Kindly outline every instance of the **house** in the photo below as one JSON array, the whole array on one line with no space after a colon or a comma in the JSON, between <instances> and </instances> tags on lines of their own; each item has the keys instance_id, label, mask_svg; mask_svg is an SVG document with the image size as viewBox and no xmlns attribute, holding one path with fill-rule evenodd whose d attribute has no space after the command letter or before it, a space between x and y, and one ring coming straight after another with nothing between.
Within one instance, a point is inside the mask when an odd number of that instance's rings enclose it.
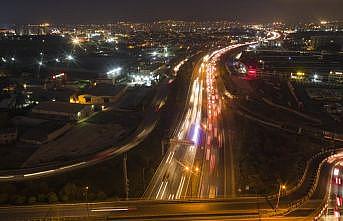
<instances>
[{"instance_id":1,"label":"house","mask_svg":"<svg viewBox=\"0 0 343 221\"><path fill-rule=\"evenodd\" d=\"M69 123L68 123L57 121L48 121L40 124L28 130L20 137L20 141L23 142L32 144L36 144L40 145L51 141L59 137L68 131L73 126Z\"/></svg>"},{"instance_id":2,"label":"house","mask_svg":"<svg viewBox=\"0 0 343 221\"><path fill-rule=\"evenodd\" d=\"M42 102L33 108L31 112L35 115L43 118L52 119L66 120L71 121L76 121L81 120L87 117L93 113L93 108L89 105L77 104L65 102L58 102L49 101L45 102Z\"/></svg>"},{"instance_id":3,"label":"house","mask_svg":"<svg viewBox=\"0 0 343 221\"><path fill-rule=\"evenodd\" d=\"M105 105L116 102L120 97L124 94L128 87L126 86L115 86L107 84L102 84L87 89L77 95L74 95L70 97L70 103L84 104L97 105Z\"/></svg>"},{"instance_id":4,"label":"house","mask_svg":"<svg viewBox=\"0 0 343 221\"><path fill-rule=\"evenodd\" d=\"M14 143L16 141L18 133L17 134L17 129L15 128L7 128L0 130L0 144L7 144Z\"/></svg>"}]
</instances>

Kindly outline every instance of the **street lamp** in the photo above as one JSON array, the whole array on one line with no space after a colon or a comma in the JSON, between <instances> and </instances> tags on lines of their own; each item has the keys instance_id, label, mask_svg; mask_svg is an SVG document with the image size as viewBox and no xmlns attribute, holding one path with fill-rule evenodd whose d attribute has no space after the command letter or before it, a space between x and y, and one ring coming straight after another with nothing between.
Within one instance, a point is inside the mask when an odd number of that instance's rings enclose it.
<instances>
[{"instance_id":1,"label":"street lamp","mask_svg":"<svg viewBox=\"0 0 343 221\"><path fill-rule=\"evenodd\" d=\"M86 186L85 189L85 198L86 202L87 216L87 220L89 220L89 207L88 198L88 194L89 186Z\"/></svg>"},{"instance_id":2,"label":"street lamp","mask_svg":"<svg viewBox=\"0 0 343 221\"><path fill-rule=\"evenodd\" d=\"M76 37L72 39L72 44L75 45L80 45L81 42L79 38L77 37Z\"/></svg>"},{"instance_id":3,"label":"street lamp","mask_svg":"<svg viewBox=\"0 0 343 221\"><path fill-rule=\"evenodd\" d=\"M122 70L122 68L120 67L116 67L118 68L115 68L111 70L106 73L107 75L108 76L114 78L120 75Z\"/></svg>"},{"instance_id":4,"label":"street lamp","mask_svg":"<svg viewBox=\"0 0 343 221\"><path fill-rule=\"evenodd\" d=\"M189 173L190 179L190 197L193 197L193 188L195 176L198 176L200 171L199 167L191 167L191 168L187 166L184 167L186 172Z\"/></svg>"},{"instance_id":5,"label":"street lamp","mask_svg":"<svg viewBox=\"0 0 343 221\"><path fill-rule=\"evenodd\" d=\"M282 191L286 190L286 186L284 184L280 184L279 187L278 195L276 204L275 209L275 213L277 211L279 204L281 194L281 190Z\"/></svg>"}]
</instances>

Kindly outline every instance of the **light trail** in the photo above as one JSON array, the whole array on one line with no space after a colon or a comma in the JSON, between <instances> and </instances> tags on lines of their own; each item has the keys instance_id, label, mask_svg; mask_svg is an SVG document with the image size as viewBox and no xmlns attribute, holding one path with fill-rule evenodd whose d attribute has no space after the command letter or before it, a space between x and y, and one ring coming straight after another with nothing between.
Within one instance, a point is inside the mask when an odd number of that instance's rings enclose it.
<instances>
[{"instance_id":1,"label":"light trail","mask_svg":"<svg viewBox=\"0 0 343 221\"><path fill-rule=\"evenodd\" d=\"M144 198L157 199L178 199L193 196L193 192L189 186L192 185L192 179L198 179L197 184L200 188L195 191L196 196L212 198L217 196L219 186L217 182L220 171L219 164L221 154L220 149L223 149L222 134L221 117L222 109L221 97L225 96L230 97L234 96L224 91L219 91L218 82L219 73L217 69L220 59L223 55L231 50L257 43L258 42L249 42L244 44L235 44L212 52L206 55L198 62L193 71L191 79L191 83L188 93L183 117L172 138L176 142L170 142L169 149L152 179L148 188L144 195ZM176 75L181 67L188 60L183 60L173 69ZM271 33L270 40L279 38L281 36ZM201 168L195 167L195 161L197 165L202 162ZM202 157L196 159L197 154ZM196 178L195 168L198 174ZM194 144L187 144L188 141Z\"/></svg>"},{"instance_id":2,"label":"light trail","mask_svg":"<svg viewBox=\"0 0 343 221\"><path fill-rule=\"evenodd\" d=\"M184 184L186 177L184 176L182 176L181 181L179 185L178 189L176 193L176 197L174 198L179 199L180 199L180 198Z\"/></svg>"}]
</instances>

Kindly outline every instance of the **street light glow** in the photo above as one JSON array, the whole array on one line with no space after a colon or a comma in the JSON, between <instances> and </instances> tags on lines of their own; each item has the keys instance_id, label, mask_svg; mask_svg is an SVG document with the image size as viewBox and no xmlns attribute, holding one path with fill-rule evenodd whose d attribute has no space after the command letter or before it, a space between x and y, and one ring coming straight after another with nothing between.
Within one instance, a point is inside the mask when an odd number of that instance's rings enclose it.
<instances>
[{"instance_id":1,"label":"street light glow","mask_svg":"<svg viewBox=\"0 0 343 221\"><path fill-rule=\"evenodd\" d=\"M120 75L120 74L122 70L122 68L120 67L116 67L118 68L115 68L111 70L106 73L108 76L115 77L119 75Z\"/></svg>"},{"instance_id":2,"label":"street light glow","mask_svg":"<svg viewBox=\"0 0 343 221\"><path fill-rule=\"evenodd\" d=\"M76 45L80 45L81 42L80 39L77 37L73 38L72 39L72 44Z\"/></svg>"},{"instance_id":3,"label":"street light glow","mask_svg":"<svg viewBox=\"0 0 343 221\"><path fill-rule=\"evenodd\" d=\"M71 55L67 55L66 58L66 60L70 60L69 61L76 59Z\"/></svg>"}]
</instances>

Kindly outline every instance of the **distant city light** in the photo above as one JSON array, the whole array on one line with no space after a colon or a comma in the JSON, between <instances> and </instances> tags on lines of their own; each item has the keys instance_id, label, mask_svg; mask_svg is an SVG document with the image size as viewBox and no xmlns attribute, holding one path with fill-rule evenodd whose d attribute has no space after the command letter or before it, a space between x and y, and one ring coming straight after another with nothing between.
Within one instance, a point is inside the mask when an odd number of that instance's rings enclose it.
<instances>
[{"instance_id":1,"label":"distant city light","mask_svg":"<svg viewBox=\"0 0 343 221\"><path fill-rule=\"evenodd\" d=\"M66 60L70 60L69 61L76 59L71 55L67 55L66 58Z\"/></svg>"},{"instance_id":2,"label":"distant city light","mask_svg":"<svg viewBox=\"0 0 343 221\"><path fill-rule=\"evenodd\" d=\"M65 73L59 73L61 74L52 75L52 79L60 79L65 77Z\"/></svg>"},{"instance_id":3,"label":"distant city light","mask_svg":"<svg viewBox=\"0 0 343 221\"><path fill-rule=\"evenodd\" d=\"M111 77L115 77L119 75L120 75L120 74L122 70L122 68L120 67L116 67L118 68L115 68L107 72L107 75Z\"/></svg>"},{"instance_id":4,"label":"distant city light","mask_svg":"<svg viewBox=\"0 0 343 221\"><path fill-rule=\"evenodd\" d=\"M305 77L305 73L300 71L299 71L295 73L291 73L291 78L297 80L303 80Z\"/></svg>"},{"instance_id":5,"label":"distant city light","mask_svg":"<svg viewBox=\"0 0 343 221\"><path fill-rule=\"evenodd\" d=\"M43 64L42 60L41 62L40 60L38 63L39 66L42 66Z\"/></svg>"},{"instance_id":6,"label":"distant city light","mask_svg":"<svg viewBox=\"0 0 343 221\"><path fill-rule=\"evenodd\" d=\"M316 74L313 75L313 80L316 81L318 81L319 76Z\"/></svg>"},{"instance_id":7,"label":"distant city light","mask_svg":"<svg viewBox=\"0 0 343 221\"><path fill-rule=\"evenodd\" d=\"M3 57L1 58L2 62L6 63L8 61Z\"/></svg>"},{"instance_id":8,"label":"distant city light","mask_svg":"<svg viewBox=\"0 0 343 221\"><path fill-rule=\"evenodd\" d=\"M80 39L77 37L73 38L72 39L72 44L76 45L80 45L81 42Z\"/></svg>"},{"instance_id":9,"label":"distant city light","mask_svg":"<svg viewBox=\"0 0 343 221\"><path fill-rule=\"evenodd\" d=\"M112 42L118 43L118 42L114 37L110 37L106 39L106 42L109 43L114 43Z\"/></svg>"},{"instance_id":10,"label":"distant city light","mask_svg":"<svg viewBox=\"0 0 343 221\"><path fill-rule=\"evenodd\" d=\"M58 58L57 58L54 60L58 63L60 63L60 59Z\"/></svg>"},{"instance_id":11,"label":"distant city light","mask_svg":"<svg viewBox=\"0 0 343 221\"><path fill-rule=\"evenodd\" d=\"M11 61L15 61L16 60L13 56L11 59Z\"/></svg>"}]
</instances>

